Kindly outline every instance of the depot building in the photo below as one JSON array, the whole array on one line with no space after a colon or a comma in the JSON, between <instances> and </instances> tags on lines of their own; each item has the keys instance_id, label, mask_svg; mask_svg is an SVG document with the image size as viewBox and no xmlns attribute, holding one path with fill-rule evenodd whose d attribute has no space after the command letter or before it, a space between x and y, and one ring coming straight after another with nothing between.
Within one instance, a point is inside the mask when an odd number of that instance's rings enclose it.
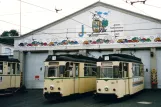
<instances>
[{"instance_id":1,"label":"depot building","mask_svg":"<svg viewBox=\"0 0 161 107\"><path fill-rule=\"evenodd\" d=\"M54 22L23 35L19 38L15 38L14 47L14 57L19 59L21 62L21 71L23 71L24 82L25 86L29 89L39 89L43 88L44 82L44 62L48 55L55 54L55 55L66 54L80 54L97 58L101 56L106 54L117 53L124 53L133 55L142 59L142 61L144 64L145 88L150 89L152 88L151 75L151 71L155 70L157 74L156 78L157 88L161 88L161 71L159 67L161 64L161 41L160 37L161 31L161 20L157 19L151 17L136 13L101 2L97 2L93 4L63 18Z\"/></svg>"}]
</instances>

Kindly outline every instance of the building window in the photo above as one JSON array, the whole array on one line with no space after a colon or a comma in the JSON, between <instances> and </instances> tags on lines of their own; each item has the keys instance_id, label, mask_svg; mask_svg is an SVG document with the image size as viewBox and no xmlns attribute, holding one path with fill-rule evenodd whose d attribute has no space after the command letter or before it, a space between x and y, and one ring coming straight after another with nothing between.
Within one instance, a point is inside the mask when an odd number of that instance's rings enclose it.
<instances>
[{"instance_id":1,"label":"building window","mask_svg":"<svg viewBox=\"0 0 161 107\"><path fill-rule=\"evenodd\" d=\"M5 48L5 55L11 55L11 49L9 48Z\"/></svg>"}]
</instances>

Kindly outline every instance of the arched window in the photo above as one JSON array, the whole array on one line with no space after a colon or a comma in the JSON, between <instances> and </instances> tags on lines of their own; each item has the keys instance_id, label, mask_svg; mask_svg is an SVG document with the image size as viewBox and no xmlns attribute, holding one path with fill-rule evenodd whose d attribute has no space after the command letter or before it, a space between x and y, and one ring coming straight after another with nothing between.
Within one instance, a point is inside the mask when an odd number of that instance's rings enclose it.
<instances>
[{"instance_id":1,"label":"arched window","mask_svg":"<svg viewBox=\"0 0 161 107\"><path fill-rule=\"evenodd\" d=\"M3 52L7 55L11 55L11 49L9 48L5 48L5 52Z\"/></svg>"}]
</instances>

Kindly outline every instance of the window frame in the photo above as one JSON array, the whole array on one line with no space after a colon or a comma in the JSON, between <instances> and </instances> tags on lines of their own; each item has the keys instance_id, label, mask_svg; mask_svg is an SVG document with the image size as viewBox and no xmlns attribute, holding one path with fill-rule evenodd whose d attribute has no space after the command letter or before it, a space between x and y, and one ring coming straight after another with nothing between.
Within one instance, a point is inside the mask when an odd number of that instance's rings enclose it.
<instances>
[{"instance_id":1,"label":"window frame","mask_svg":"<svg viewBox=\"0 0 161 107\"><path fill-rule=\"evenodd\" d=\"M97 68L96 64L90 63L84 63L84 77L95 76L97 75ZM92 68L96 69L95 70L95 73L94 73ZM87 72L87 70L88 70L88 71ZM87 75L86 76L86 74L87 74Z\"/></svg>"},{"instance_id":2,"label":"window frame","mask_svg":"<svg viewBox=\"0 0 161 107\"><path fill-rule=\"evenodd\" d=\"M0 74L3 74L3 66L4 66L3 62L0 62L1 63L2 63L1 65L0 63L0 67L2 65L2 72L0 72Z\"/></svg>"}]
</instances>

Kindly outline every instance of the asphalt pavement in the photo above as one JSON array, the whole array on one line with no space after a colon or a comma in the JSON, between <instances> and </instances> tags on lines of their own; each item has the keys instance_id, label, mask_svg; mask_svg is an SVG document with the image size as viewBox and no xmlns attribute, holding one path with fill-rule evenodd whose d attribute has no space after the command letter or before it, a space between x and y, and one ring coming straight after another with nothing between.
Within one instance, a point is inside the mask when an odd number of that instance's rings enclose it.
<instances>
[{"instance_id":1,"label":"asphalt pavement","mask_svg":"<svg viewBox=\"0 0 161 107\"><path fill-rule=\"evenodd\" d=\"M42 90L28 90L28 92L24 93L18 93L12 96L0 96L0 107L161 107L161 90L146 90L133 96L129 97L119 100L108 100L111 98L97 99L98 100L93 99L93 98L92 94L77 96L68 97L59 101L54 102L50 102L48 101L43 97Z\"/></svg>"}]
</instances>

